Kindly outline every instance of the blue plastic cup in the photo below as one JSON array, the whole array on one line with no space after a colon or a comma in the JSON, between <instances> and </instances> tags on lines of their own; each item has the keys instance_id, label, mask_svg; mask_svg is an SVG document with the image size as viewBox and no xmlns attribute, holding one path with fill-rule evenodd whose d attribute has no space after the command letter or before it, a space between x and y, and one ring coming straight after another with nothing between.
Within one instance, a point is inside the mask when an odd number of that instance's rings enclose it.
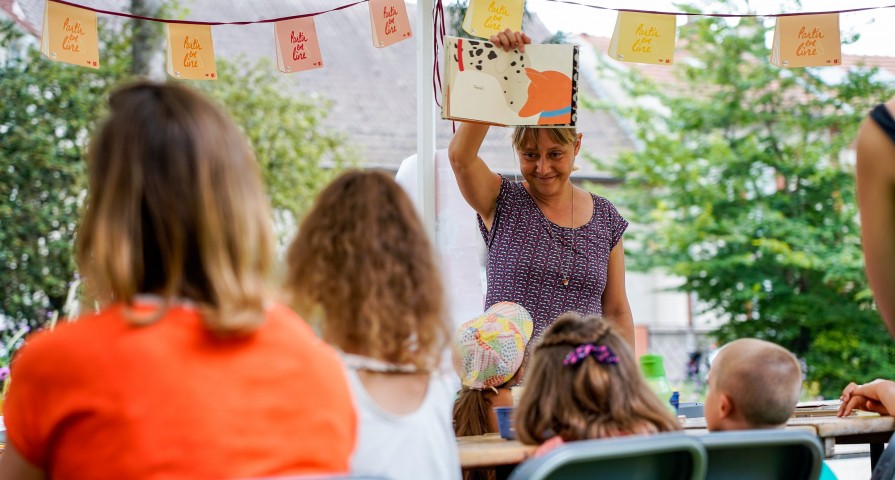
<instances>
[{"instance_id":1,"label":"blue plastic cup","mask_svg":"<svg viewBox=\"0 0 895 480\"><path fill-rule=\"evenodd\" d=\"M513 417L514 407L510 406L504 406L500 407L494 407L497 418L500 436L505 439L513 440L516 439L516 432L513 423Z\"/></svg>"}]
</instances>

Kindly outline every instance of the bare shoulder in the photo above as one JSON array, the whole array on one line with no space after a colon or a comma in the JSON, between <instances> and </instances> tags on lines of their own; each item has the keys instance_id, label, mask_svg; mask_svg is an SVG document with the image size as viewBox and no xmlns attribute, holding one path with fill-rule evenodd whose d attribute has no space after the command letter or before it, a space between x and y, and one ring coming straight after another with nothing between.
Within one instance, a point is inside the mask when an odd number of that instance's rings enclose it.
<instances>
[{"instance_id":1,"label":"bare shoulder","mask_svg":"<svg viewBox=\"0 0 895 480\"><path fill-rule=\"evenodd\" d=\"M858 177L873 178L877 180L895 180L895 139L891 138L874 119L868 117L863 121L858 134L856 144ZM890 112L895 112L895 100L891 100L886 104Z\"/></svg>"},{"instance_id":2,"label":"bare shoulder","mask_svg":"<svg viewBox=\"0 0 895 480\"><path fill-rule=\"evenodd\" d=\"M421 407L428 392L430 381L430 375L419 373L385 373L365 371L358 371L358 375L363 386L370 398L382 409L392 414L405 415L412 413Z\"/></svg>"}]
</instances>

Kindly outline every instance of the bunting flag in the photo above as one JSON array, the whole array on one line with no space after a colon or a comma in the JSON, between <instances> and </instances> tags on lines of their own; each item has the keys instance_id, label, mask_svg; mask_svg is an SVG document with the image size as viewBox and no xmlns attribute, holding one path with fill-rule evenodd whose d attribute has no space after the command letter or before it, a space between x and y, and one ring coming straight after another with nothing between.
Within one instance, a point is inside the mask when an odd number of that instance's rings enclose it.
<instances>
[{"instance_id":1,"label":"bunting flag","mask_svg":"<svg viewBox=\"0 0 895 480\"><path fill-rule=\"evenodd\" d=\"M795 67L828 66L837 66L841 64L841 45L839 21L839 13L829 13L827 14L778 16L774 33L774 39L770 57L770 61L773 65L790 68Z\"/></svg>"},{"instance_id":2,"label":"bunting flag","mask_svg":"<svg viewBox=\"0 0 895 480\"><path fill-rule=\"evenodd\" d=\"M508 28L514 31L522 31L524 0L469 0L462 28L471 35L483 38L487 38Z\"/></svg>"},{"instance_id":3,"label":"bunting flag","mask_svg":"<svg viewBox=\"0 0 895 480\"><path fill-rule=\"evenodd\" d=\"M87 67L95 69L99 69L97 17L95 12L51 1L46 2L41 41L41 52L49 58L58 61Z\"/></svg>"},{"instance_id":4,"label":"bunting flag","mask_svg":"<svg viewBox=\"0 0 895 480\"><path fill-rule=\"evenodd\" d=\"M198 25L175 23L168 23L167 28L167 74L179 79L202 80L217 80L217 76L211 29L210 25Z\"/></svg>"},{"instance_id":5,"label":"bunting flag","mask_svg":"<svg viewBox=\"0 0 895 480\"><path fill-rule=\"evenodd\" d=\"M369 5L372 29L373 45L378 48L382 48L412 37L409 18L404 0L369 0Z\"/></svg>"},{"instance_id":6,"label":"bunting flag","mask_svg":"<svg viewBox=\"0 0 895 480\"><path fill-rule=\"evenodd\" d=\"M644 13L627 11L619 11L615 28L607 54L612 58L620 61L637 63L669 65L673 63L676 28L676 15Z\"/></svg>"},{"instance_id":7,"label":"bunting flag","mask_svg":"<svg viewBox=\"0 0 895 480\"><path fill-rule=\"evenodd\" d=\"M40 51L50 59L96 69L100 66L98 55L97 14L102 14L165 23L168 27L168 45L167 68L169 75L182 79L217 80L211 29L212 25L238 25L274 23L278 68L286 74L323 67L313 16L344 10L366 2L369 6L374 47L382 48L412 37L411 25L404 0L351 0L328 10L276 18L224 21L175 20L150 17L80 5L68 0L46 0ZM677 15L731 18L756 17L776 17L776 26L770 63L784 67L827 66L841 65L839 14L895 8L895 5L851 8L819 12L769 14L714 13L624 10L568 0L547 0L619 13L608 52L609 56L619 61L669 65L673 63ZM475 36L488 37L507 28L521 31L523 0L469 0L467 13L463 21L463 29ZM438 0L435 13L436 23L443 13ZM436 63L433 76L438 74Z\"/></svg>"},{"instance_id":8,"label":"bunting flag","mask_svg":"<svg viewBox=\"0 0 895 480\"><path fill-rule=\"evenodd\" d=\"M275 39L278 69L283 73L293 73L323 67L322 57L315 27L314 17L304 17L275 23Z\"/></svg>"}]
</instances>

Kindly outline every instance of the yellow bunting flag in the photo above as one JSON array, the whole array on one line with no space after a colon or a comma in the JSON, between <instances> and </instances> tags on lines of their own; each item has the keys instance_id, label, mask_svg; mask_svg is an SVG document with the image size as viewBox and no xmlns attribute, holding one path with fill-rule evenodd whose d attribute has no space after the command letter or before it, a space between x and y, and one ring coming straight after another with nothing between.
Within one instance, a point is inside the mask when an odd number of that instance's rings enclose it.
<instances>
[{"instance_id":1,"label":"yellow bunting flag","mask_svg":"<svg viewBox=\"0 0 895 480\"><path fill-rule=\"evenodd\" d=\"M607 54L612 58L620 61L649 64L673 64L676 32L676 16L669 14L654 14L624 11L619 11L615 28Z\"/></svg>"},{"instance_id":2,"label":"yellow bunting flag","mask_svg":"<svg viewBox=\"0 0 895 480\"><path fill-rule=\"evenodd\" d=\"M323 66L322 58L313 17L304 17L275 23L275 38L278 68L285 73L291 73L319 68Z\"/></svg>"},{"instance_id":3,"label":"yellow bunting flag","mask_svg":"<svg viewBox=\"0 0 895 480\"><path fill-rule=\"evenodd\" d=\"M469 0L462 27L468 33L478 37L487 38L508 28L514 31L521 31L524 6L524 0Z\"/></svg>"},{"instance_id":4,"label":"yellow bunting flag","mask_svg":"<svg viewBox=\"0 0 895 480\"><path fill-rule=\"evenodd\" d=\"M41 42L41 52L48 57L57 61L99 69L98 55L98 37L96 13L91 11L50 1L46 2Z\"/></svg>"},{"instance_id":5,"label":"yellow bunting flag","mask_svg":"<svg viewBox=\"0 0 895 480\"><path fill-rule=\"evenodd\" d=\"M836 66L841 65L841 46L839 20L839 13L827 13L829 14L777 16L773 45L770 60L773 65L785 67Z\"/></svg>"},{"instance_id":6,"label":"yellow bunting flag","mask_svg":"<svg viewBox=\"0 0 895 480\"><path fill-rule=\"evenodd\" d=\"M371 20L373 45L379 48L386 47L398 42L412 37L411 27L404 0L369 0L369 5Z\"/></svg>"},{"instance_id":7,"label":"yellow bunting flag","mask_svg":"<svg viewBox=\"0 0 895 480\"><path fill-rule=\"evenodd\" d=\"M211 29L211 25L198 25L171 23L167 25L167 39L168 43L167 60L167 74L179 79L202 80L217 80L217 76Z\"/></svg>"}]
</instances>

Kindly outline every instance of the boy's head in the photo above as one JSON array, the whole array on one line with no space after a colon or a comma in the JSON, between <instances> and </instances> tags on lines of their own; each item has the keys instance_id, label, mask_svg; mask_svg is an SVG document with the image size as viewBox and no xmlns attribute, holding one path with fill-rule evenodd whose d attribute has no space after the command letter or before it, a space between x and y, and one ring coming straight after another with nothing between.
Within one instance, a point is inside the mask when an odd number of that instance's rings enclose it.
<instances>
[{"instance_id":1,"label":"boy's head","mask_svg":"<svg viewBox=\"0 0 895 480\"><path fill-rule=\"evenodd\" d=\"M460 325L455 336L453 348L453 357L454 365L464 387L476 390L501 387L515 377L524 360L525 349L533 330L533 323L530 315L522 306L509 302L501 302L494 305L483 314Z\"/></svg>"},{"instance_id":2,"label":"boy's head","mask_svg":"<svg viewBox=\"0 0 895 480\"><path fill-rule=\"evenodd\" d=\"M763 340L748 338L732 341L723 347L712 362L708 383L709 388L704 407L707 426L710 431L774 428L783 426L792 414L799 398L802 378L800 364L792 353L780 346Z\"/></svg>"}]
</instances>

